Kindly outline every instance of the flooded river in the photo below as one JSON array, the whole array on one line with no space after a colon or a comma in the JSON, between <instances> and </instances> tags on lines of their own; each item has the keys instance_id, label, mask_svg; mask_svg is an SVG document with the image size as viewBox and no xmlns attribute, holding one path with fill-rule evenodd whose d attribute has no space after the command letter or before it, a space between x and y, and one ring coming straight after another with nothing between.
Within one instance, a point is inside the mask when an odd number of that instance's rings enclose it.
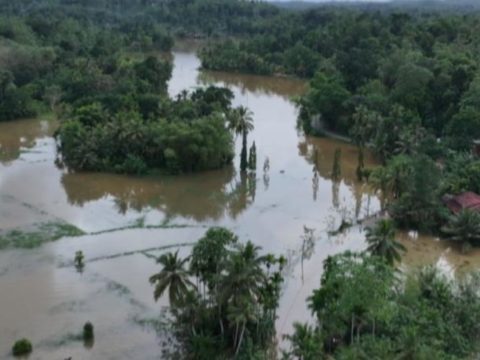
<instances>
[{"instance_id":1,"label":"flooded river","mask_svg":"<svg viewBox=\"0 0 480 360\"><path fill-rule=\"evenodd\" d=\"M258 170L255 177L241 178L237 172L238 158L232 168L186 176L132 177L106 174L72 173L55 165L55 142L52 136L57 124L49 118L0 123L0 235L13 231L38 232L47 224L62 224L79 228L85 235L65 238L26 250L7 245L0 252L0 358L8 358L12 343L23 336L31 339L34 346L33 359L158 359L160 338L155 330L163 302L155 303L148 277L159 269L151 256L178 248L185 254L209 226L227 226L245 240L250 239L266 251L286 255L289 261L277 325L279 335L289 332L293 321L304 321L310 318L304 301L319 284L323 260L328 256L348 249L360 250L365 248L361 227L354 227L337 236L327 236L328 232L336 229L343 218L351 221L367 217L380 209L379 199L365 185L356 181L357 151L353 146L333 140L305 137L296 127L296 110L290 98L305 91L305 84L298 80L214 73L198 72L199 62L193 51L174 51L173 58L175 67L169 89L172 96L184 89L209 84L228 86L235 94L235 104L248 106L254 113L255 129L248 137L257 144ZM474 267L480 263L480 253L464 255L444 242L414 234L398 234L409 251L402 266L413 267L427 263L436 263L453 273ZM78 340L83 324L91 320L95 327L95 344L85 344ZM330 177L335 150L341 148L341 180L335 183ZM76 250L83 250L87 265L81 274L71 265ZM304 227L315 229L315 239L307 243L303 241ZM374 159L367 156L366 165L374 165ZM269 169L263 169L268 157Z\"/></svg>"}]
</instances>

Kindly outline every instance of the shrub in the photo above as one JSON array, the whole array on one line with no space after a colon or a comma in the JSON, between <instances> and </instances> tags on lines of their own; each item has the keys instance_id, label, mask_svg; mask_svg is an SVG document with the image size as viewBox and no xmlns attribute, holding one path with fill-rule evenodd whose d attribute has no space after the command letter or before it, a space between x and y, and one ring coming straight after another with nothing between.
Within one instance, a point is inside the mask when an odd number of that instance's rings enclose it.
<instances>
[{"instance_id":1,"label":"shrub","mask_svg":"<svg viewBox=\"0 0 480 360\"><path fill-rule=\"evenodd\" d=\"M84 341L89 341L93 340L94 336L94 328L92 324L93 323L88 322L84 325L83 330L83 337Z\"/></svg>"},{"instance_id":2,"label":"shrub","mask_svg":"<svg viewBox=\"0 0 480 360\"><path fill-rule=\"evenodd\" d=\"M31 342L27 339L23 338L23 339L16 341L12 349L12 352L14 356L19 356L28 354L32 352L32 346Z\"/></svg>"}]
</instances>

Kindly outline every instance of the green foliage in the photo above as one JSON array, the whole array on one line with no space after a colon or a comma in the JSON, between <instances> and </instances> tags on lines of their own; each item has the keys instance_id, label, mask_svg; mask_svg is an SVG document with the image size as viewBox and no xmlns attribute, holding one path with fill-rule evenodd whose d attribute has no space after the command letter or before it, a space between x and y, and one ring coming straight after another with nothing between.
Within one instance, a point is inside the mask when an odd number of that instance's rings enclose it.
<instances>
[{"instance_id":1,"label":"green foliage","mask_svg":"<svg viewBox=\"0 0 480 360\"><path fill-rule=\"evenodd\" d=\"M401 260L401 254L406 251L405 247L400 243L395 240L396 230L392 220L382 219L372 228L368 227L366 230L366 238L368 246L367 251L373 256L384 258L388 264L392 265Z\"/></svg>"},{"instance_id":2,"label":"green foliage","mask_svg":"<svg viewBox=\"0 0 480 360\"><path fill-rule=\"evenodd\" d=\"M157 263L161 264L163 268L161 272L150 277L150 283L155 285L154 297L156 301L162 296L167 289L169 290L169 295L170 305L174 307L181 306L186 300L191 287L195 287L194 286L189 279L188 272L184 267L189 258L181 259L178 256L178 251L175 253L167 253L162 255L157 259Z\"/></svg>"},{"instance_id":3,"label":"green foliage","mask_svg":"<svg viewBox=\"0 0 480 360\"><path fill-rule=\"evenodd\" d=\"M27 355L31 353L33 349L31 342L27 339L24 339L26 338L16 341L12 349L12 354L15 356L20 356Z\"/></svg>"},{"instance_id":4,"label":"green foliage","mask_svg":"<svg viewBox=\"0 0 480 360\"><path fill-rule=\"evenodd\" d=\"M242 146L240 160L240 168L241 172L246 172L248 165L247 142L248 133L254 129L253 120L253 115L251 111L245 107L240 106L231 113L229 119L229 128L233 133L242 135Z\"/></svg>"},{"instance_id":5,"label":"green foliage","mask_svg":"<svg viewBox=\"0 0 480 360\"><path fill-rule=\"evenodd\" d=\"M214 290L221 272L224 270L225 265L224 260L227 255L228 247L237 243L238 239L236 235L224 228L212 228L207 231L204 237L201 238L194 247L192 253L191 266L189 270L204 283L205 283L210 291Z\"/></svg>"},{"instance_id":6,"label":"green foliage","mask_svg":"<svg viewBox=\"0 0 480 360\"><path fill-rule=\"evenodd\" d=\"M445 161L441 185L441 193L457 194L462 192L471 191L476 193L480 193L480 160L470 154L464 153L453 153L448 156Z\"/></svg>"},{"instance_id":7,"label":"green foliage","mask_svg":"<svg viewBox=\"0 0 480 360\"><path fill-rule=\"evenodd\" d=\"M386 299L394 283L393 271L388 264L379 258L347 253L343 255L335 256L327 259L324 264L324 273L322 277L322 287L315 291L309 299L309 306L321 324L328 340L334 342L341 341L345 336L351 344L361 336L362 331L373 330L373 322L384 320L391 316L392 306Z\"/></svg>"},{"instance_id":8,"label":"green foliage","mask_svg":"<svg viewBox=\"0 0 480 360\"><path fill-rule=\"evenodd\" d=\"M170 50L174 41L165 28L151 19L151 15L137 3L130 12L114 13L105 10L101 4L34 1L27 4L5 4L0 1L0 5L6 12L0 20L0 64L2 71L0 78L0 121L32 116L39 110L44 111L47 104L53 111L60 101L70 104L86 97L96 97L109 98L123 96L133 88L139 92L166 91L166 81L170 78L171 69L168 63L158 61L156 57L148 56L146 60L126 69L122 62L124 55L133 51Z\"/></svg>"},{"instance_id":9,"label":"green foliage","mask_svg":"<svg viewBox=\"0 0 480 360\"><path fill-rule=\"evenodd\" d=\"M449 280L433 268L426 268L401 280L395 276L395 270L380 259L362 254L353 254L348 252L326 259L320 289L315 290L309 301L309 305L317 319L314 327L297 324L292 335L287 337L291 344L290 349L285 352L285 358L317 359L322 358L349 359L428 359L432 357L439 359L462 359L472 357L479 347L478 322L480 303L478 275L473 274L462 280Z\"/></svg>"},{"instance_id":10,"label":"green foliage","mask_svg":"<svg viewBox=\"0 0 480 360\"><path fill-rule=\"evenodd\" d=\"M383 201L387 202L389 211L396 223L402 227L419 229L425 231L438 232L439 227L445 220L445 207L440 203L442 182L440 181L442 172L437 164L429 156L421 154L416 156L399 155L390 159L385 166L374 169L369 176L369 183L377 190L382 191Z\"/></svg>"},{"instance_id":11,"label":"green foliage","mask_svg":"<svg viewBox=\"0 0 480 360\"><path fill-rule=\"evenodd\" d=\"M340 9L326 6L306 11L269 13L265 20L254 18L250 23L255 25L255 35L236 41L227 40L207 45L200 53L203 68L262 74L285 73L309 78L309 89L299 101L301 122L306 133L321 134L326 129L348 134L352 129L354 139L371 148L384 160L399 154L415 155L420 152L433 157L442 157L444 145L456 149L469 149L472 139L480 138L479 111L480 79L477 74L479 67L475 46L465 39L475 38L477 13L431 12L415 13L405 9L394 12L386 11L387 5L378 5L378 11L363 11L345 6ZM436 140L443 136L442 144ZM360 124L367 126L361 130Z\"/></svg>"},{"instance_id":12,"label":"green foliage","mask_svg":"<svg viewBox=\"0 0 480 360\"><path fill-rule=\"evenodd\" d=\"M82 251L76 251L74 261L75 267L76 267L78 271L82 271L85 265L84 260L84 255Z\"/></svg>"},{"instance_id":13,"label":"green foliage","mask_svg":"<svg viewBox=\"0 0 480 360\"><path fill-rule=\"evenodd\" d=\"M312 360L323 359L325 356L324 349L318 345L324 342L320 332L315 328L307 324L295 323L293 325L294 330L293 334L285 335L285 339L289 341L291 345L291 349L288 351L283 351L283 359L293 359Z\"/></svg>"},{"instance_id":14,"label":"green foliage","mask_svg":"<svg viewBox=\"0 0 480 360\"><path fill-rule=\"evenodd\" d=\"M231 92L225 89L211 87L204 89L198 89L190 94L186 93L174 100L151 95L155 105L146 110L146 102L141 103L141 112L134 110L128 112L108 111L108 104L97 102L88 103L73 110L71 118L63 123L58 132L64 162L70 167L77 170L104 171L139 174L143 174L154 169L161 169L172 173L197 171L220 168L230 163L233 157L233 139L225 124L229 118L234 118L237 111L230 110ZM135 103L134 95L130 101L130 105Z\"/></svg>"},{"instance_id":15,"label":"green foliage","mask_svg":"<svg viewBox=\"0 0 480 360\"><path fill-rule=\"evenodd\" d=\"M446 226L442 227L442 232L446 238L462 243L466 243L477 246L480 245L480 214L471 210L463 210L457 214L451 216Z\"/></svg>"},{"instance_id":16,"label":"green foliage","mask_svg":"<svg viewBox=\"0 0 480 360\"><path fill-rule=\"evenodd\" d=\"M31 249L42 245L48 242L57 240L64 237L71 237L85 234L81 230L69 224L49 222L49 223L36 224L30 229L18 229L6 231L0 231L0 249L10 248Z\"/></svg>"},{"instance_id":17,"label":"green foliage","mask_svg":"<svg viewBox=\"0 0 480 360\"><path fill-rule=\"evenodd\" d=\"M178 343L178 348L172 357L177 358L215 359L228 358L250 359L264 356L275 339L275 323L281 284L283 280L281 273L285 261L272 255L260 256L259 249L250 242L243 244L238 242L238 238L229 230L222 228L210 228L194 247L191 256L183 261L171 254L163 256L172 260L163 262L164 269L152 278L158 283L155 293L157 299L173 281L186 283L188 278L195 278L198 286L170 286L170 294L174 289L178 294L182 289L182 296L171 296L172 313L174 317L173 325ZM190 272L185 271L183 266L190 259Z\"/></svg>"},{"instance_id":18,"label":"green foliage","mask_svg":"<svg viewBox=\"0 0 480 360\"><path fill-rule=\"evenodd\" d=\"M209 70L219 70L235 72L246 72L255 74L268 75L272 74L274 72L274 68L265 62L262 58L255 54L250 52L246 49L241 49L234 41L229 41L224 43L212 45L203 49L199 52L199 56L202 61L202 68Z\"/></svg>"},{"instance_id":19,"label":"green foliage","mask_svg":"<svg viewBox=\"0 0 480 360\"><path fill-rule=\"evenodd\" d=\"M19 88L13 83L13 76L10 72L0 71L0 121L11 120L10 119L31 117L35 115L35 112L32 101L25 89Z\"/></svg>"},{"instance_id":20,"label":"green foliage","mask_svg":"<svg viewBox=\"0 0 480 360\"><path fill-rule=\"evenodd\" d=\"M339 148L335 150L333 165L332 172L332 179L335 181L339 181L341 176L341 148L340 150Z\"/></svg>"},{"instance_id":21,"label":"green foliage","mask_svg":"<svg viewBox=\"0 0 480 360\"><path fill-rule=\"evenodd\" d=\"M248 167L250 170L255 171L256 171L257 165L257 159L256 146L254 141L253 143L249 150Z\"/></svg>"},{"instance_id":22,"label":"green foliage","mask_svg":"<svg viewBox=\"0 0 480 360\"><path fill-rule=\"evenodd\" d=\"M91 322L86 322L83 328L83 340L86 341L92 341L94 338L94 328Z\"/></svg>"},{"instance_id":23,"label":"green foliage","mask_svg":"<svg viewBox=\"0 0 480 360\"><path fill-rule=\"evenodd\" d=\"M329 74L322 72L317 72L311 81L309 92L305 96L302 101L302 105L307 111L308 117L306 114L304 121L311 121L311 117L315 115L320 115L320 121L327 127L341 132L346 130L345 123L341 121L346 109L346 102L350 95L349 91L346 89L340 76L336 74Z\"/></svg>"}]
</instances>

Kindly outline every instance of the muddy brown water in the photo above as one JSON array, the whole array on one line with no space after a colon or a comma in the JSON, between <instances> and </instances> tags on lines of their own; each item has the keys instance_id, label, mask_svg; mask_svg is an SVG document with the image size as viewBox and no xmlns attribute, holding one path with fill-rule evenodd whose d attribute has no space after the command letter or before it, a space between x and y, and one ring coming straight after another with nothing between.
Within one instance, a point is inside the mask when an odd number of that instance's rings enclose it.
<instances>
[{"instance_id":1,"label":"muddy brown water","mask_svg":"<svg viewBox=\"0 0 480 360\"><path fill-rule=\"evenodd\" d=\"M292 321L306 321L311 317L304 301L319 284L323 260L329 255L346 250L361 250L365 248L361 227L355 227L338 236L328 236L327 232L335 229L343 217L352 220L365 217L379 210L379 199L364 185L355 180L357 152L353 146L333 140L305 137L296 127L297 112L290 98L305 91L305 84L299 80L198 71L199 61L192 50L173 53L174 70L169 90L173 96L184 89L211 84L227 86L235 93L235 104L247 105L254 112L255 130L249 135L249 142L255 141L258 149L258 170L254 178L242 178L237 174L238 158L232 168L186 176L131 177L108 174L72 173L55 165L55 143L52 135L57 125L55 121L42 118L0 123L0 229L26 229L33 224L60 221L74 225L85 232L84 236L61 239L34 249L12 249L0 251L0 358L8 358L13 341L22 337L30 338L34 345L33 359L158 359L161 339L151 322L158 318L165 301L155 303L148 277L159 269L150 256L178 247L184 255L209 226L228 226L244 240L250 239L267 251L286 255L289 260L277 324L279 335L291 331ZM476 267L480 262L480 252L464 255L447 243L414 234L398 234L409 251L402 266L413 268L427 263L438 264L452 273ZM85 346L77 337L86 321L94 322L96 336L94 346ZM336 183L331 180L334 152L341 148L341 179ZM83 273L76 272L71 263L76 250L84 251L87 263ZM302 238L304 226L315 229L315 241L304 245ZM374 166L374 159L367 155L366 163ZM262 170L267 157L270 165L267 171Z\"/></svg>"}]
</instances>

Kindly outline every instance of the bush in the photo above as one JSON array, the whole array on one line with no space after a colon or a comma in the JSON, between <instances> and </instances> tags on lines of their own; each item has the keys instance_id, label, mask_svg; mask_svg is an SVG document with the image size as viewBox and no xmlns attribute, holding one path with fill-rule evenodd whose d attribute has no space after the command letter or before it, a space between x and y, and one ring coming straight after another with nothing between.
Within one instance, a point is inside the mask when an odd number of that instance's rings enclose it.
<instances>
[{"instance_id":1,"label":"bush","mask_svg":"<svg viewBox=\"0 0 480 360\"><path fill-rule=\"evenodd\" d=\"M83 337L84 341L90 341L94 339L94 328L92 324L93 323L88 322L84 325L83 330Z\"/></svg>"},{"instance_id":2,"label":"bush","mask_svg":"<svg viewBox=\"0 0 480 360\"><path fill-rule=\"evenodd\" d=\"M23 339L16 341L12 349L12 354L15 356L19 356L26 355L32 352L33 348L31 342L27 339L23 338Z\"/></svg>"}]
</instances>

